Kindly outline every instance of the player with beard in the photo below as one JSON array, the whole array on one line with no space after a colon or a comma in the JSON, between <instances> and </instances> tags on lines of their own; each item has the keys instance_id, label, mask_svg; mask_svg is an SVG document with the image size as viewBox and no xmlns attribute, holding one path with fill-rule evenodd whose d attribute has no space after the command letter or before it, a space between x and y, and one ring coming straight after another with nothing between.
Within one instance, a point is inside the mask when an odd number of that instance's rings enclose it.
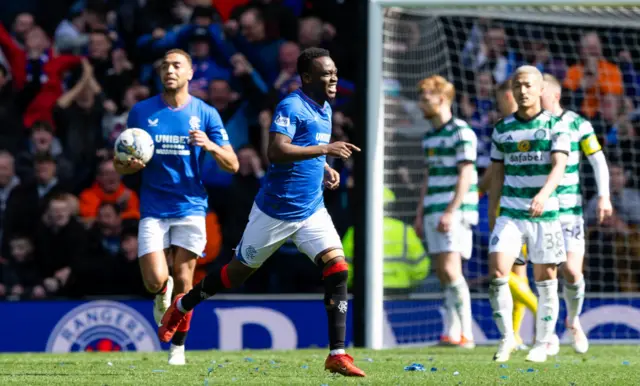
<instances>
[{"instance_id":1,"label":"player with beard","mask_svg":"<svg viewBox=\"0 0 640 386\"><path fill-rule=\"evenodd\" d=\"M420 106L426 119L431 122L433 129L425 134L422 144L425 154L426 166L424 184L422 188L414 225L417 233L424 235L430 255L437 259L436 271L445 293L446 324L440 344L451 344L470 349L475 347L472 331L472 322L470 292L462 271L462 260L468 260L472 253L473 236L471 226L478 223L478 178L475 164L477 159L477 136L466 122L453 116L450 108L455 96L454 86L441 76L432 76L421 81L418 86L420 94ZM453 332L454 321L459 321L460 333Z\"/></svg>"},{"instance_id":2,"label":"player with beard","mask_svg":"<svg viewBox=\"0 0 640 386\"><path fill-rule=\"evenodd\" d=\"M338 78L335 64L327 50L310 47L301 53L297 61L297 68L302 80L302 87L288 95L278 104L270 130L268 153L271 163L261 189L257 195L242 238L235 251L235 257L225 266L207 276L185 295L178 295L162 319L158 334L161 341L169 342L187 315L197 304L223 290L239 286L273 254L287 239L292 239L300 250L321 267L325 290L324 302L328 318L330 353L325 362L325 369L347 376L365 376L364 372L353 364L353 358L345 352L346 315L348 306L347 295L348 266L345 260L341 240L324 205L323 188L336 189L340 182L340 175L326 164L326 156L349 158L353 151L361 150L349 143L339 141L330 143L332 126L332 110L329 102L335 99Z\"/></svg>"},{"instance_id":3,"label":"player with beard","mask_svg":"<svg viewBox=\"0 0 640 386\"><path fill-rule=\"evenodd\" d=\"M161 94L137 103L131 110L128 116L127 127L145 129L154 140L155 149L153 158L146 165L133 157L127 162L113 161L120 175L142 172L140 195L141 201L138 256L144 283L149 292L155 294L154 307L154 317L159 325L162 316L171 304L173 293L184 293L192 288L192 282L197 258L201 256L206 243L205 217L207 209L207 194L201 178L201 166L208 151L222 169L234 173L238 170L239 164L217 110L189 94L189 82L193 76L192 60L187 53L178 49L172 49L165 54L159 70L164 89ZM172 340L169 353L169 365L185 365L184 347L192 313L188 312L182 319ZM168 260L173 270L170 276Z\"/></svg>"}]
</instances>

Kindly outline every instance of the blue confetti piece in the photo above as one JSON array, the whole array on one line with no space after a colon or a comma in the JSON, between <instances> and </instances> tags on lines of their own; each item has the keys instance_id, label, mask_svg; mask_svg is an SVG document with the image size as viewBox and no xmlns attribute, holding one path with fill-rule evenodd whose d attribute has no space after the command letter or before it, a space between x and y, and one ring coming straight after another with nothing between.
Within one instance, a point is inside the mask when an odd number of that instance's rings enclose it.
<instances>
[{"instance_id":1,"label":"blue confetti piece","mask_svg":"<svg viewBox=\"0 0 640 386\"><path fill-rule=\"evenodd\" d=\"M433 361L433 357L429 357L428 360L428 361L432 362L430 361Z\"/></svg>"},{"instance_id":2,"label":"blue confetti piece","mask_svg":"<svg viewBox=\"0 0 640 386\"><path fill-rule=\"evenodd\" d=\"M59 366L63 366L66 364L64 362L60 362L59 365Z\"/></svg>"},{"instance_id":3,"label":"blue confetti piece","mask_svg":"<svg viewBox=\"0 0 640 386\"><path fill-rule=\"evenodd\" d=\"M559 364L555 364L555 368L559 368L561 366Z\"/></svg>"},{"instance_id":4,"label":"blue confetti piece","mask_svg":"<svg viewBox=\"0 0 640 386\"><path fill-rule=\"evenodd\" d=\"M275 364L277 363L273 360L270 360L270 364Z\"/></svg>"},{"instance_id":5,"label":"blue confetti piece","mask_svg":"<svg viewBox=\"0 0 640 386\"><path fill-rule=\"evenodd\" d=\"M246 362L252 362L255 360L251 359L253 358L247 357L245 358L244 358Z\"/></svg>"},{"instance_id":6,"label":"blue confetti piece","mask_svg":"<svg viewBox=\"0 0 640 386\"><path fill-rule=\"evenodd\" d=\"M436 372L437 370L437 368L435 367L433 367L429 370L432 372Z\"/></svg>"},{"instance_id":7,"label":"blue confetti piece","mask_svg":"<svg viewBox=\"0 0 640 386\"><path fill-rule=\"evenodd\" d=\"M215 370L211 367L209 367L208 370L208 374L207 374L208 376L212 374L211 373Z\"/></svg>"},{"instance_id":8,"label":"blue confetti piece","mask_svg":"<svg viewBox=\"0 0 640 386\"><path fill-rule=\"evenodd\" d=\"M629 365L630 363L630 362L626 360L621 363L624 365Z\"/></svg>"},{"instance_id":9,"label":"blue confetti piece","mask_svg":"<svg viewBox=\"0 0 640 386\"><path fill-rule=\"evenodd\" d=\"M322 386L330 386L327 384L321 384L323 385L319 385Z\"/></svg>"},{"instance_id":10,"label":"blue confetti piece","mask_svg":"<svg viewBox=\"0 0 640 386\"><path fill-rule=\"evenodd\" d=\"M460 373L457 371L456 371L452 374L455 376L459 375Z\"/></svg>"},{"instance_id":11,"label":"blue confetti piece","mask_svg":"<svg viewBox=\"0 0 640 386\"><path fill-rule=\"evenodd\" d=\"M131 365L130 367L129 365L129 369L135 369L135 366Z\"/></svg>"},{"instance_id":12,"label":"blue confetti piece","mask_svg":"<svg viewBox=\"0 0 640 386\"><path fill-rule=\"evenodd\" d=\"M407 371L425 371L425 370L424 366L418 363L414 363L410 365L405 367L404 370Z\"/></svg>"},{"instance_id":13,"label":"blue confetti piece","mask_svg":"<svg viewBox=\"0 0 640 386\"><path fill-rule=\"evenodd\" d=\"M208 386L209 385L209 381L210 380L206 379L204 381L204 386Z\"/></svg>"},{"instance_id":14,"label":"blue confetti piece","mask_svg":"<svg viewBox=\"0 0 640 386\"><path fill-rule=\"evenodd\" d=\"M373 362L373 359L371 358L365 358L365 361L369 362Z\"/></svg>"},{"instance_id":15,"label":"blue confetti piece","mask_svg":"<svg viewBox=\"0 0 640 386\"><path fill-rule=\"evenodd\" d=\"M259 371L259 367L257 367L254 369L257 373Z\"/></svg>"},{"instance_id":16,"label":"blue confetti piece","mask_svg":"<svg viewBox=\"0 0 640 386\"><path fill-rule=\"evenodd\" d=\"M503 368L508 368L508 365L506 364L502 364L498 367Z\"/></svg>"},{"instance_id":17,"label":"blue confetti piece","mask_svg":"<svg viewBox=\"0 0 640 386\"><path fill-rule=\"evenodd\" d=\"M528 372L530 373L536 371L534 369L530 368L528 368L527 371Z\"/></svg>"},{"instance_id":18,"label":"blue confetti piece","mask_svg":"<svg viewBox=\"0 0 640 386\"><path fill-rule=\"evenodd\" d=\"M167 371L165 370L158 369L156 370L152 370L153 373L163 373Z\"/></svg>"},{"instance_id":19,"label":"blue confetti piece","mask_svg":"<svg viewBox=\"0 0 640 386\"><path fill-rule=\"evenodd\" d=\"M308 365L304 364L306 365L302 365L301 368L304 369L308 369Z\"/></svg>"},{"instance_id":20,"label":"blue confetti piece","mask_svg":"<svg viewBox=\"0 0 640 386\"><path fill-rule=\"evenodd\" d=\"M502 379L506 379L505 380L509 378L509 377L504 375L499 377Z\"/></svg>"},{"instance_id":21,"label":"blue confetti piece","mask_svg":"<svg viewBox=\"0 0 640 386\"><path fill-rule=\"evenodd\" d=\"M219 364L218 363L218 368L223 368L224 366L225 365Z\"/></svg>"}]
</instances>

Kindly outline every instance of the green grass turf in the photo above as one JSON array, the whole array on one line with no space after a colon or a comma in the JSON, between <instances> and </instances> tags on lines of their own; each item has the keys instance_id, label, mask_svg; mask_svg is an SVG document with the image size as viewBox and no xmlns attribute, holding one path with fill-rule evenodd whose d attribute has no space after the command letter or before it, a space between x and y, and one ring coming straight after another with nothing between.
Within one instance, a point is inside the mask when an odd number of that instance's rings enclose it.
<instances>
[{"instance_id":1,"label":"green grass turf","mask_svg":"<svg viewBox=\"0 0 640 386\"><path fill-rule=\"evenodd\" d=\"M525 353L516 353L508 363L502 365L491 362L495 347L480 347L472 351L453 348L415 348L377 351L354 349L349 350L358 366L367 373L368 378L347 378L322 371L327 350L270 351L260 350L236 352L198 351L187 352L188 365L176 367L166 365L166 353L80 353L56 355L50 354L0 354L0 385L213 385L217 384L244 385L332 385L355 384L390 385L487 385L492 384L533 385L640 385L640 347L628 346L592 346L588 354L581 356L574 354L569 347L563 347L559 355L551 358L545 364L532 364L524 361ZM405 371L404 367L415 362L422 364L426 371Z\"/></svg>"}]
</instances>

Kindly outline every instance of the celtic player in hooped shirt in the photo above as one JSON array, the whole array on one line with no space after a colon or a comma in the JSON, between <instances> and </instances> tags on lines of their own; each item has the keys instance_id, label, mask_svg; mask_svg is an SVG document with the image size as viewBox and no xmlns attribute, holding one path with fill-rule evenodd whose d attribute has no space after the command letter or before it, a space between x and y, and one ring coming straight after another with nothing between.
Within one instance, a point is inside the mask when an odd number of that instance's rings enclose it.
<instances>
[{"instance_id":1,"label":"celtic player in hooped shirt","mask_svg":"<svg viewBox=\"0 0 640 386\"><path fill-rule=\"evenodd\" d=\"M556 78L548 74L544 74L544 90L542 96L542 107L559 117L567 123L572 137L571 149L566 172L557 190L560 206L560 221L562 226L567 254L567 262L561 266L564 279L564 297L567 308L567 327L571 333L573 348L578 353L586 353L588 349L588 340L580 325L579 318L584 300L585 283L582 271L585 249L582 195L580 184L579 168L581 153L584 153L593 168L599 197L597 218L601 222L612 213L612 206L609 193L609 173L606 159L591 124L579 115L571 111L563 109L560 104L561 90L561 84Z\"/></svg>"},{"instance_id":2,"label":"celtic player in hooped shirt","mask_svg":"<svg viewBox=\"0 0 640 386\"><path fill-rule=\"evenodd\" d=\"M547 358L547 345L552 341L559 310L557 265L566 260L564 240L559 219L559 202L555 191L564 175L571 147L571 137L566 124L541 108L541 96L543 88L542 74L534 66L522 66L517 69L512 78L512 91L518 105L516 113L498 122L493 132L491 156L493 162L489 210L490 222L494 229L490 238L490 268L489 273L492 277L489 293L495 321L502 335L502 340L494 357L497 362L507 362L516 345L512 322L513 300L508 285L511 268L523 245L527 245L529 261L534 264L534 275L539 295L539 308L536 318L536 337L534 346L527 355L527 361L544 362ZM495 218L498 207L499 198L500 217Z\"/></svg>"}]
</instances>

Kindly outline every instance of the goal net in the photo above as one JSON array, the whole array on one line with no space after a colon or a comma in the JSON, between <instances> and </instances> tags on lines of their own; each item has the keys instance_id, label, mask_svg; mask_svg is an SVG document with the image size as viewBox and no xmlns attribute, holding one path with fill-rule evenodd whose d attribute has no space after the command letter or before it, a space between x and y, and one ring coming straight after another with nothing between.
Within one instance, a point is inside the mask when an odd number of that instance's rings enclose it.
<instances>
[{"instance_id":1,"label":"goal net","mask_svg":"<svg viewBox=\"0 0 640 386\"><path fill-rule=\"evenodd\" d=\"M639 55L640 51L640 7L555 6L429 7L383 7L382 82L384 141L384 185L395 194L395 201L385 204L384 215L413 224L424 171L424 157L421 145L423 135L431 128L418 109L416 84L423 78L437 74L449 79L457 87L453 114L471 124L478 137L478 169L480 175L489 163L490 137L493 125L499 117L495 90L520 64L531 64L557 77L563 84L563 105L591 119L611 166L614 220L599 228L592 223L593 213L586 213L592 201L597 200L595 180L588 162L583 156L581 171L585 212L588 218L586 229L587 250L584 268L587 287L587 296L581 321L591 340L598 342L631 341L639 338L640 291L640 209L633 207L640 199L640 103ZM385 288L385 346L436 343L443 330L442 292L435 271L436 262L431 259L431 273L415 282L407 295ZM473 257L462 266L472 292L475 342L486 343L498 338L487 296L488 248L487 197L480 199L480 222L474 229ZM527 343L533 337L533 318L529 313L525 318L521 333ZM564 323L558 323L558 335L564 340ZM564 321L565 309L563 304L559 321ZM584 78L594 71L593 80ZM529 267L530 283L534 281Z\"/></svg>"}]
</instances>

